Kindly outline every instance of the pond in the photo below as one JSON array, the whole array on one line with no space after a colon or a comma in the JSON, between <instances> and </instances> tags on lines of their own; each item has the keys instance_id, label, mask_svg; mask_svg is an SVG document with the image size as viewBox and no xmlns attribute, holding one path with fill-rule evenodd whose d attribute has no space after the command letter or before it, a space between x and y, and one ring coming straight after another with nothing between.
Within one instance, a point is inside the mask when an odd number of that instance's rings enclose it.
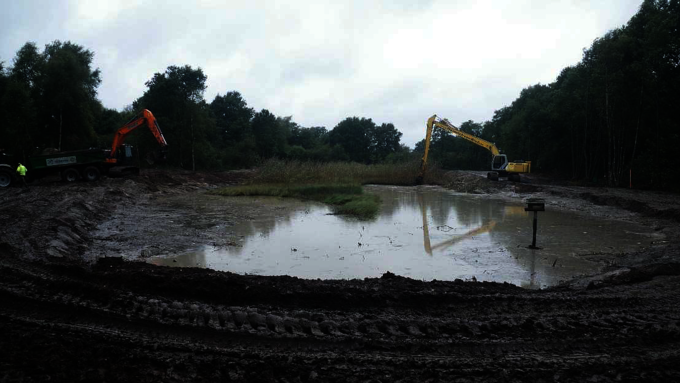
<instances>
[{"instance_id":1,"label":"pond","mask_svg":"<svg viewBox=\"0 0 680 383\"><path fill-rule=\"evenodd\" d=\"M584 255L629 252L649 242L654 230L632 223L591 218L578 214L549 210L539 213L537 242L538 250L528 249L532 239L532 215L524 211L524 205L514 204L485 195L460 194L435 187L407 187L367 186L364 191L379 195L383 201L379 216L367 223L350 217L331 215L328 207L318 203L302 201L283 218L262 218L231 227L225 233L234 245L220 248L204 245L186 253L160 256L148 260L157 265L201 267L244 274L271 275L289 275L303 278L342 279L378 277L387 271L419 280L434 280L475 279L481 281L506 282L529 288L547 287L580 275L596 273L602 265L584 259ZM207 204L229 203L229 198L246 198L207 196L202 196ZM268 198L267 203L276 204L276 198Z\"/></svg>"}]
</instances>

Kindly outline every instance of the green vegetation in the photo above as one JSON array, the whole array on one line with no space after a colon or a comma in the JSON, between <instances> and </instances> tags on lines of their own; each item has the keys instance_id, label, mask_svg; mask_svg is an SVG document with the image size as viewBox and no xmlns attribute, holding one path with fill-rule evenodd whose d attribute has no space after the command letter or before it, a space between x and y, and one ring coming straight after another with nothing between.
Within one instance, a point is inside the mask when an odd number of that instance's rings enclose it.
<instances>
[{"instance_id":1,"label":"green vegetation","mask_svg":"<svg viewBox=\"0 0 680 383\"><path fill-rule=\"evenodd\" d=\"M525 88L511 105L496 110L491 121L480 123L466 121L460 128L495 143L513 160L532 160L532 170L556 175L576 181L627 187L631 172L633 186L680 190L680 185L675 158L680 137L680 122L676 109L680 102L680 43L678 32L680 20L680 2L676 0L644 0L638 11L625 26L615 29L598 38L585 50L579 63L563 69L555 81L549 84L537 84ZM431 148L431 156L447 168L487 169L489 156L485 150L436 129ZM415 148L422 153L422 141ZM458 116L442 115L455 121Z\"/></svg>"},{"instance_id":2,"label":"green vegetation","mask_svg":"<svg viewBox=\"0 0 680 383\"><path fill-rule=\"evenodd\" d=\"M222 188L211 193L224 196L266 196L289 197L323 202L332 206L335 214L344 214L356 216L360 219L369 219L375 217L379 209L380 201L378 196L363 193L362 186L355 184L336 184L332 185L320 184L294 185L253 184L241 186Z\"/></svg>"},{"instance_id":3,"label":"green vegetation","mask_svg":"<svg viewBox=\"0 0 680 383\"><path fill-rule=\"evenodd\" d=\"M412 161L407 163L393 164L382 164L366 165L357 163L339 162L322 163L318 162L310 162L270 160L260 167L251 182L255 184L375 184L398 185L414 185L420 170L420 161Z\"/></svg>"},{"instance_id":4,"label":"green vegetation","mask_svg":"<svg viewBox=\"0 0 680 383\"><path fill-rule=\"evenodd\" d=\"M270 196L289 197L319 201L333 206L335 213L353 215L363 219L370 219L379 211L380 200L377 196L363 193L361 184L414 185L421 163L413 161L405 164L366 165L355 163L338 162L328 163L270 160L260 167L254 177L249 181L249 185L219 189L212 193L225 196ZM426 180L434 180L441 174L441 170L434 163L425 175Z\"/></svg>"},{"instance_id":5,"label":"green vegetation","mask_svg":"<svg viewBox=\"0 0 680 383\"><path fill-rule=\"evenodd\" d=\"M189 65L171 66L155 74L145 83L146 89L140 97L129 101L130 106L121 111L105 108L97 98L97 89L102 80L100 70L92 68L94 53L74 43L55 41L40 51L35 43L29 42L19 49L9 68L0 60L0 119L4 122L0 128L0 147L23 161L37 149L54 148L70 150L92 147L108 148L115 131L143 109L152 110L169 144L167 156L168 165L191 169L222 169L254 167L271 158L316 162L347 161L366 163L405 161L411 158L410 149L400 143L401 134L392 123L377 124L369 118L347 117L331 130L321 126L301 127L289 117L280 117L265 109L257 111L249 107L238 91L229 91L223 95L218 94L211 103L204 98L208 76L203 70ZM141 129L126 140L138 150L137 158L144 158L147 153L157 150L157 144L149 132Z\"/></svg>"},{"instance_id":6,"label":"green vegetation","mask_svg":"<svg viewBox=\"0 0 680 383\"><path fill-rule=\"evenodd\" d=\"M400 142L402 134L391 122L378 123L366 117L347 117L331 128L321 126L301 127L289 116L278 116L265 109L257 111L249 106L237 90L218 95L211 101L204 99L207 77L203 70L189 65L171 66L153 75L146 83L146 92L130 102L131 106L121 111L105 108L97 98L97 89L102 81L102 72L92 67L94 52L71 42L54 41L41 50L31 41L19 49L9 65L0 61L0 147L22 161L37 148L77 149L108 146L115 131L140 110L146 108L154 113L169 144L168 164L187 169L226 169L258 166L271 159L297 162L266 164L259 176L259 183L347 183L412 184L424 146L422 140L412 152ZM631 173L633 186L680 190L680 178L676 176L676 148L680 138L680 120L675 109L680 102L680 42L677 32L680 18L680 0L643 0L638 12L626 24L595 40L584 52L581 62L562 70L554 83L528 86L512 104L496 110L492 119L485 122L465 121L459 128L493 142L513 160L532 160L532 171L552 174L579 182L627 186ZM431 159L447 169L489 169L490 156L487 151L435 128L432 139ZM127 140L138 149L138 159L158 148L150 133L142 129ZM441 115L455 122L463 118L440 111ZM430 115L421 115L423 124Z\"/></svg>"}]
</instances>

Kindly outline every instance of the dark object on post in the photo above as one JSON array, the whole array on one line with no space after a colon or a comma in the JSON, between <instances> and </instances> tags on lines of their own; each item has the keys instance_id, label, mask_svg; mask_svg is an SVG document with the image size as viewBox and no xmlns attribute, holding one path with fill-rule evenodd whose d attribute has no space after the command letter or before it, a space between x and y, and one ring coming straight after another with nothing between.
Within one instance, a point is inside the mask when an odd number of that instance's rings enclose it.
<instances>
[{"instance_id":1,"label":"dark object on post","mask_svg":"<svg viewBox=\"0 0 680 383\"><path fill-rule=\"evenodd\" d=\"M525 211L534 211L536 212L541 211L545 211L545 202L543 199L533 198L528 198L527 200L526 198L527 207L525 207Z\"/></svg>"},{"instance_id":2,"label":"dark object on post","mask_svg":"<svg viewBox=\"0 0 680 383\"><path fill-rule=\"evenodd\" d=\"M540 249L536 245L537 223L537 217L539 211L545 211L545 202L543 199L533 198L526 199L527 207L525 207L525 211L534 211L533 222L533 235L532 244L528 247L531 249Z\"/></svg>"}]
</instances>

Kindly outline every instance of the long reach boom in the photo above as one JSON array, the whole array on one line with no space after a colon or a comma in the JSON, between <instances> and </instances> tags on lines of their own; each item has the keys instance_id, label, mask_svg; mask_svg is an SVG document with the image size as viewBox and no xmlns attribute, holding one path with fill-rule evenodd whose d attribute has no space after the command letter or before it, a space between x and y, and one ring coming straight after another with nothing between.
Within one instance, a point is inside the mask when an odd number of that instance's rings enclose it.
<instances>
[{"instance_id":1,"label":"long reach boom","mask_svg":"<svg viewBox=\"0 0 680 383\"><path fill-rule=\"evenodd\" d=\"M531 161L517 161L509 163L505 154L501 154L499 150L494 143L485 140L481 138L465 132L457 128L446 119L442 119L434 115L427 120L427 125L424 154L422 158L420 174L418 178L419 183L422 182L426 169L429 152L432 133L434 127L440 128L486 149L492 153L493 157L491 166L492 171L487 173L487 177L492 180L498 180L499 177L508 177L509 180L519 182L520 178L519 173L530 173Z\"/></svg>"}]
</instances>

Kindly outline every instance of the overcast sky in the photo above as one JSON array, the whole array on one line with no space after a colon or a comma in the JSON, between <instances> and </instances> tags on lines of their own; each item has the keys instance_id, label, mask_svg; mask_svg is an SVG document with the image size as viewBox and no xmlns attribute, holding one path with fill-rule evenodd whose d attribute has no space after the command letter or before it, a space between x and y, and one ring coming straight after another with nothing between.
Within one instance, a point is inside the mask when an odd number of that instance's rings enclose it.
<instances>
[{"instance_id":1,"label":"overcast sky","mask_svg":"<svg viewBox=\"0 0 680 383\"><path fill-rule=\"evenodd\" d=\"M626 23L636 13L642 0L567 0L331 1L218 1L93 0L83 1L0 0L0 60L10 66L17 50L28 41L36 42L40 49L53 40L71 41L95 52L94 65L103 72L98 96L106 107L122 109L144 93L146 81L172 64L201 67L208 77L205 98L209 103L216 95L237 89L252 108L267 109L279 116L290 116L301 126L324 126L331 130L341 119L351 116L372 118L376 123L391 122L404 134L401 141L410 146L423 138L426 118L435 113L457 124L470 119L479 122L490 120L494 111L511 103L525 86L553 82L563 67L576 64L595 38Z\"/></svg>"}]
</instances>

